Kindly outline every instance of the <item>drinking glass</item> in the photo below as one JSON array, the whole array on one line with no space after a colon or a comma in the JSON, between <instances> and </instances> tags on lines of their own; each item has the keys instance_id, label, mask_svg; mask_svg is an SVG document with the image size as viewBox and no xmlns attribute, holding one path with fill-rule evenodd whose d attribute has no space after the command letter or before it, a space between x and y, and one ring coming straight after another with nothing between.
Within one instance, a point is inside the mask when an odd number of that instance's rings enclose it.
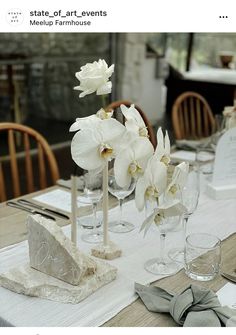
<instances>
[{"instance_id":1,"label":"drinking glass","mask_svg":"<svg viewBox=\"0 0 236 335\"><path fill-rule=\"evenodd\" d=\"M184 256L185 260L185 266L186 274L191 278L195 280L204 281L212 280L216 276L219 271L221 256L221 243L218 237L209 234L201 233L196 233L194 234L190 234L186 239L186 244Z\"/></svg>"},{"instance_id":2,"label":"drinking glass","mask_svg":"<svg viewBox=\"0 0 236 335\"><path fill-rule=\"evenodd\" d=\"M92 171L85 171L84 176L84 194L83 196L85 203L89 203L92 204L93 212L93 223L91 231L87 233L82 234L82 240L89 243L98 243L102 242L103 238L103 233L98 229L97 210L97 206L102 197L102 174L100 171L99 173Z\"/></svg>"},{"instance_id":3,"label":"drinking glass","mask_svg":"<svg viewBox=\"0 0 236 335\"><path fill-rule=\"evenodd\" d=\"M168 231L171 231L175 229L179 224L180 217L179 216L176 216L172 217L162 218L159 224L158 223L158 227L160 234L160 244L159 242L160 247L159 252L160 256L156 258L153 258L144 263L144 268L149 272L158 275L170 275L175 273L179 270L180 266L179 264L175 262L168 258L166 254L165 247L166 235Z\"/></svg>"},{"instance_id":4,"label":"drinking glass","mask_svg":"<svg viewBox=\"0 0 236 335\"><path fill-rule=\"evenodd\" d=\"M187 208L186 212L182 215L183 226L184 242L186 238L186 236L187 224L190 217L195 211L197 207L200 193L200 187L199 172L196 166L192 166L188 175L186 183L182 190L178 195L182 204ZM171 249L169 253L169 257L173 260L183 263L184 261L184 249L174 248L172 249Z\"/></svg>"},{"instance_id":5,"label":"drinking glass","mask_svg":"<svg viewBox=\"0 0 236 335\"><path fill-rule=\"evenodd\" d=\"M196 151L196 160L198 167L199 171L203 173L204 174L212 174L213 172L215 156L215 152L213 148L209 147L199 146Z\"/></svg>"},{"instance_id":6,"label":"drinking glass","mask_svg":"<svg viewBox=\"0 0 236 335\"><path fill-rule=\"evenodd\" d=\"M94 227L94 219L93 207L91 203L91 201L83 192L83 194L77 197L79 203L88 206L88 209L89 213L85 215L78 217L77 218L77 223L79 226L80 227L84 229L93 229ZM101 225L102 223L102 219L97 212L96 217L97 219L96 226L98 229Z\"/></svg>"},{"instance_id":7,"label":"drinking glass","mask_svg":"<svg viewBox=\"0 0 236 335\"><path fill-rule=\"evenodd\" d=\"M211 137L211 146L215 147L217 144L220 138L224 132L225 126L225 118L223 114L215 114L214 118L215 120L213 131Z\"/></svg>"},{"instance_id":8,"label":"drinking glass","mask_svg":"<svg viewBox=\"0 0 236 335\"><path fill-rule=\"evenodd\" d=\"M109 222L109 231L117 233L125 233L131 231L135 228L134 224L131 223L124 220L123 221L122 214L122 207L124 199L128 196L134 191L136 183L136 181L133 177L130 182L126 187L120 187L117 183L114 175L113 174L109 174L108 181L108 189L110 193L118 199L119 203L119 219L116 221Z\"/></svg>"}]
</instances>

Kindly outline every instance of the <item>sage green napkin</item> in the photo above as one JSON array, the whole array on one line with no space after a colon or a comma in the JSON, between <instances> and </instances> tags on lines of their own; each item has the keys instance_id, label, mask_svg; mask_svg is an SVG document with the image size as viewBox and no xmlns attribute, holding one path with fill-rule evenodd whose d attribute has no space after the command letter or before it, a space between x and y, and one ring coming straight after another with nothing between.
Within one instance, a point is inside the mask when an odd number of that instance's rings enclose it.
<instances>
[{"instance_id":1,"label":"sage green napkin","mask_svg":"<svg viewBox=\"0 0 236 335\"><path fill-rule=\"evenodd\" d=\"M236 316L236 311L226 306L221 306L217 296L213 291L196 285L191 285L186 288L179 294L173 294L159 287L151 286L147 287L137 283L135 285L135 290L142 300L148 310L153 312L168 313L172 316L176 323L185 327L218 327L225 326L227 321L231 318Z\"/></svg>"}]
</instances>

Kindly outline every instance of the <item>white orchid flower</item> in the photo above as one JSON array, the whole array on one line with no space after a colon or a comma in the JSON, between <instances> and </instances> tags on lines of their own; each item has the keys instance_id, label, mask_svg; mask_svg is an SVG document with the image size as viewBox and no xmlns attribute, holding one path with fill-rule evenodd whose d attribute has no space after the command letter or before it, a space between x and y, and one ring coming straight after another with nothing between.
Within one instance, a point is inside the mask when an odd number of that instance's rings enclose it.
<instances>
[{"instance_id":1,"label":"white orchid flower","mask_svg":"<svg viewBox=\"0 0 236 335\"><path fill-rule=\"evenodd\" d=\"M113 111L109 112L107 112L102 108L95 114L91 115L87 117L80 118L76 118L76 120L71 126L69 130L71 132L77 131L82 129L93 128L95 127L95 123L99 122L102 120L109 119L112 117L113 113Z\"/></svg>"},{"instance_id":2,"label":"white orchid flower","mask_svg":"<svg viewBox=\"0 0 236 335\"><path fill-rule=\"evenodd\" d=\"M185 162L182 162L175 167L172 177L171 181L167 187L166 192L166 197L175 197L177 193L177 192L181 192L186 183L188 175L189 168L189 164Z\"/></svg>"},{"instance_id":3,"label":"white orchid flower","mask_svg":"<svg viewBox=\"0 0 236 335\"><path fill-rule=\"evenodd\" d=\"M154 154L157 158L158 159L166 165L167 165L167 167L170 162L170 142L167 130L166 132L165 139L163 135L162 129L163 128L159 127L157 133L157 146Z\"/></svg>"},{"instance_id":4,"label":"white orchid flower","mask_svg":"<svg viewBox=\"0 0 236 335\"><path fill-rule=\"evenodd\" d=\"M136 206L140 211L143 210L146 200L157 201L161 195L166 190L167 180L167 168L165 164L161 162L153 155L149 160L145 171L143 176L138 179L136 187L135 198Z\"/></svg>"},{"instance_id":5,"label":"white orchid flower","mask_svg":"<svg viewBox=\"0 0 236 335\"><path fill-rule=\"evenodd\" d=\"M97 95L103 95L111 93L112 85L111 81L109 79L114 71L114 65L110 65L109 69L107 64L104 60L98 59L100 60L92 63L88 63L84 66L82 66L80 71L75 74L76 78L80 81L80 86L73 87L75 88L73 89L82 91L79 96L81 98L89 94L96 92Z\"/></svg>"},{"instance_id":6,"label":"white orchid flower","mask_svg":"<svg viewBox=\"0 0 236 335\"><path fill-rule=\"evenodd\" d=\"M144 221L140 229L140 231L144 230L144 234L145 236L147 232L150 227L153 223L157 225L158 227L162 222L162 220L169 217L179 216L186 212L186 207L179 201L176 200L171 203L167 204L163 204L154 209L152 214L147 218Z\"/></svg>"},{"instance_id":7,"label":"white orchid flower","mask_svg":"<svg viewBox=\"0 0 236 335\"><path fill-rule=\"evenodd\" d=\"M109 111L107 111L103 108L101 108L96 114L96 116L102 120L109 119L113 116L113 110Z\"/></svg>"},{"instance_id":8,"label":"white orchid flower","mask_svg":"<svg viewBox=\"0 0 236 335\"><path fill-rule=\"evenodd\" d=\"M117 154L114 165L114 172L117 184L121 187L127 186L131 181L131 177L137 178L141 176L144 172L149 158L153 155L154 149L151 143L147 138L141 137L136 137L129 143L126 142L126 148L123 144L123 149ZM130 134L126 134L125 138L127 139Z\"/></svg>"},{"instance_id":9,"label":"white orchid flower","mask_svg":"<svg viewBox=\"0 0 236 335\"><path fill-rule=\"evenodd\" d=\"M76 118L76 120L71 126L69 130L71 132L77 131L83 129L89 129L89 128L93 129L96 123L102 120L95 114L94 114L87 117L80 118Z\"/></svg>"},{"instance_id":10,"label":"white orchid flower","mask_svg":"<svg viewBox=\"0 0 236 335\"><path fill-rule=\"evenodd\" d=\"M230 117L236 112L236 108L233 106L226 106L225 108L224 106L223 115L226 117Z\"/></svg>"},{"instance_id":11,"label":"white orchid flower","mask_svg":"<svg viewBox=\"0 0 236 335\"><path fill-rule=\"evenodd\" d=\"M129 107L129 108L122 104L120 107L123 114L126 120L125 123L127 130L135 133L139 136L144 137L148 137L148 131L144 122L140 114L133 104Z\"/></svg>"},{"instance_id":12,"label":"white orchid flower","mask_svg":"<svg viewBox=\"0 0 236 335\"><path fill-rule=\"evenodd\" d=\"M75 134L72 140L71 147L71 151L72 157L76 164L82 168L87 170L102 169L107 160L114 158L119 149L119 140L123 135L126 130L124 126L121 123L114 119L107 119L97 123L93 129L91 128L83 129Z\"/></svg>"}]
</instances>

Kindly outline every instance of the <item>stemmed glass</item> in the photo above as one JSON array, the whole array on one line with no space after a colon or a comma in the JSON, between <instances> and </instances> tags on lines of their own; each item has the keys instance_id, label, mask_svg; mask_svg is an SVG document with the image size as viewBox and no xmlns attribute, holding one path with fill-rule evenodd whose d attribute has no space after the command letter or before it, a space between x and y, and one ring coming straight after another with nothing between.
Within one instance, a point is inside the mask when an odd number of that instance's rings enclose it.
<instances>
[{"instance_id":1,"label":"stemmed glass","mask_svg":"<svg viewBox=\"0 0 236 335\"><path fill-rule=\"evenodd\" d=\"M102 242L103 238L103 233L98 229L97 221L98 223L97 216L97 206L102 197L102 174L101 172L97 173L93 171L85 171L84 176L84 192L83 196L85 203L89 203L92 204L93 212L93 225L91 231L82 235L82 240L89 243L98 243Z\"/></svg>"},{"instance_id":2,"label":"stemmed glass","mask_svg":"<svg viewBox=\"0 0 236 335\"><path fill-rule=\"evenodd\" d=\"M199 170L194 166L192 166L188 175L186 184L185 185L183 189L178 195L182 203L187 209L186 213L184 213L182 218L183 222L183 226L184 240L185 241L186 236L187 224L190 217L195 211L197 207L199 198L200 190L200 183ZM174 248L170 250L168 255L171 259L181 263L185 260L183 260L184 254L184 250L178 249L179 248Z\"/></svg>"},{"instance_id":3,"label":"stemmed glass","mask_svg":"<svg viewBox=\"0 0 236 335\"><path fill-rule=\"evenodd\" d=\"M224 130L225 124L225 119L223 115L221 114L216 114L214 117L215 121L213 131L211 138L211 144L212 146L216 146L220 137L221 137Z\"/></svg>"},{"instance_id":4,"label":"stemmed glass","mask_svg":"<svg viewBox=\"0 0 236 335\"><path fill-rule=\"evenodd\" d=\"M109 222L109 231L117 233L125 233L133 230L136 227L131 223L123 220L122 215L122 207L124 199L128 196L134 191L136 183L136 180L132 177L130 183L125 187L120 187L117 183L114 174L110 173L108 179L108 189L110 193L118 199L119 203L119 219L116 221Z\"/></svg>"},{"instance_id":5,"label":"stemmed glass","mask_svg":"<svg viewBox=\"0 0 236 335\"><path fill-rule=\"evenodd\" d=\"M146 262L145 261L144 268L149 272L158 275L170 275L176 273L179 269L179 265L167 258L165 250L165 244L166 236L167 232L174 230L178 226L180 221L180 217L178 216L175 216L171 217L161 218L160 223L159 221L158 227L160 234L160 257L151 259Z\"/></svg>"}]
</instances>

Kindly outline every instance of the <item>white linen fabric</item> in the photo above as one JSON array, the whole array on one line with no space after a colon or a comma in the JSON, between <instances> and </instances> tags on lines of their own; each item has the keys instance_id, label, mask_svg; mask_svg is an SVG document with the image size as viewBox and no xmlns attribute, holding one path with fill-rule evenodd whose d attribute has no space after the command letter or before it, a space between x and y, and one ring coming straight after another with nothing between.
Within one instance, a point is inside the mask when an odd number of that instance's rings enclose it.
<instances>
[{"instance_id":1,"label":"white linen fabric","mask_svg":"<svg viewBox=\"0 0 236 335\"><path fill-rule=\"evenodd\" d=\"M0 325L27 326L35 327L46 326L99 326L114 316L125 307L138 298L134 291L134 282L142 284L147 284L163 277L146 272L143 265L148 259L158 256L159 250L159 236L157 228L154 226L148 232L145 238L139 231L141 225L144 219L144 213L139 213L135 207L133 200L124 205L124 219L128 220L136 225L136 229L131 232L119 234L110 233L110 239L119 245L123 252L123 256L110 262L118 268L118 275L116 280L105 286L100 289L83 301L76 305L60 303L22 295L12 292L4 288L0 287ZM204 192L204 184L202 184L202 190L197 210L190 219L187 228L188 233L204 232L217 235L221 239L225 238L236 231L236 221L235 223L236 212L235 199L225 200L211 200ZM26 241L4 248L0 250L0 272L3 272L11 268L28 261L28 246ZM169 232L167 235L167 248L176 246L181 242L182 236L181 232ZM80 237L84 230L78 229L78 247L83 251L89 253L92 245L82 241ZM118 207L109 212L109 219L118 217ZM68 237L70 234L70 227L63 228Z\"/></svg>"}]
</instances>

